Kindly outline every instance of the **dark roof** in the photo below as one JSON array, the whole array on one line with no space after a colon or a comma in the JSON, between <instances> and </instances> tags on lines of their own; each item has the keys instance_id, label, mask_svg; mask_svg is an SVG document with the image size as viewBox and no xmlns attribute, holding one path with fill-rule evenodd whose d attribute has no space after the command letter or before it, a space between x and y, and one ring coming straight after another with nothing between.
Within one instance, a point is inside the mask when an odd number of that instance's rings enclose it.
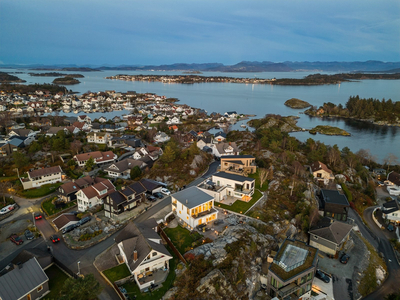
<instances>
[{"instance_id":1,"label":"dark roof","mask_svg":"<svg viewBox=\"0 0 400 300\"><path fill-rule=\"evenodd\" d=\"M123 196L122 195L119 191L116 191L109 194L110 199L112 199L114 203L115 204L117 205L126 201L126 198Z\"/></svg>"},{"instance_id":2,"label":"dark roof","mask_svg":"<svg viewBox=\"0 0 400 300\"><path fill-rule=\"evenodd\" d=\"M15 146L19 147L23 147L25 146L24 142L26 138L24 137L17 136L13 136L9 141L8 143Z\"/></svg>"},{"instance_id":3,"label":"dark roof","mask_svg":"<svg viewBox=\"0 0 400 300\"><path fill-rule=\"evenodd\" d=\"M218 177L232 180L242 182L248 181L252 182L256 180L253 178L243 176L239 175L222 172L219 172L213 175L214 176Z\"/></svg>"},{"instance_id":4,"label":"dark roof","mask_svg":"<svg viewBox=\"0 0 400 300\"><path fill-rule=\"evenodd\" d=\"M48 258L53 259L50 257L52 257L50 253L41 249L37 248L29 248L31 249L26 249L21 251L11 262L15 265L22 263L22 264L35 257L38 261L40 265L41 258ZM42 268L47 267L42 265L41 265Z\"/></svg>"},{"instance_id":5,"label":"dark roof","mask_svg":"<svg viewBox=\"0 0 400 300\"><path fill-rule=\"evenodd\" d=\"M61 173L62 171L60 166L54 166L56 167L52 167L40 169L35 170L31 172L29 172L30 177L33 178L46 175L58 173Z\"/></svg>"},{"instance_id":6,"label":"dark roof","mask_svg":"<svg viewBox=\"0 0 400 300\"><path fill-rule=\"evenodd\" d=\"M174 198L182 204L186 206L186 207L190 209L198 206L214 199L212 196L204 192L197 187L190 187L174 194L171 196Z\"/></svg>"},{"instance_id":7,"label":"dark roof","mask_svg":"<svg viewBox=\"0 0 400 300\"><path fill-rule=\"evenodd\" d=\"M335 243L336 244L340 244L343 240L349 233L352 230L353 226L348 224L337 221L332 222L329 226L317 229L311 230L310 233L317 236Z\"/></svg>"},{"instance_id":8,"label":"dark roof","mask_svg":"<svg viewBox=\"0 0 400 300\"><path fill-rule=\"evenodd\" d=\"M225 155L227 156L223 156L222 155L221 160L224 159L224 160L227 159L233 159L238 158L236 159L245 158L255 158L254 156L250 155Z\"/></svg>"},{"instance_id":9,"label":"dark roof","mask_svg":"<svg viewBox=\"0 0 400 300\"><path fill-rule=\"evenodd\" d=\"M340 194L338 191L334 190L321 189L322 201L326 203L340 204L341 205L350 206L348 201L345 195L344 194Z\"/></svg>"},{"instance_id":10,"label":"dark roof","mask_svg":"<svg viewBox=\"0 0 400 300\"><path fill-rule=\"evenodd\" d=\"M226 134L224 132L220 131L214 134L215 137L220 136L224 137L225 138L226 138Z\"/></svg>"},{"instance_id":11,"label":"dark roof","mask_svg":"<svg viewBox=\"0 0 400 300\"><path fill-rule=\"evenodd\" d=\"M153 191L153 190L162 186L164 186L160 183L152 180L146 179L142 179L139 181L147 191Z\"/></svg>"},{"instance_id":12,"label":"dark roof","mask_svg":"<svg viewBox=\"0 0 400 300\"><path fill-rule=\"evenodd\" d=\"M143 164L145 162L128 158L126 159L125 159L113 164L118 169L111 168L111 166L105 169L105 171L114 171L123 172L129 169L129 170L137 166L140 168Z\"/></svg>"},{"instance_id":13,"label":"dark roof","mask_svg":"<svg viewBox=\"0 0 400 300\"><path fill-rule=\"evenodd\" d=\"M36 258L32 258L23 264L19 267L14 268L13 270L0 277L0 286L2 287L0 290L0 299L5 300L12 300L19 299L30 293L31 291L36 289L44 283L49 280L47 276L37 261Z\"/></svg>"},{"instance_id":14,"label":"dark roof","mask_svg":"<svg viewBox=\"0 0 400 300\"><path fill-rule=\"evenodd\" d=\"M400 174L395 172L390 172L387 178L387 179L398 186L400 186Z\"/></svg>"},{"instance_id":15,"label":"dark roof","mask_svg":"<svg viewBox=\"0 0 400 300\"><path fill-rule=\"evenodd\" d=\"M128 188L132 189L136 194L140 194L146 192L146 188L139 182L135 182L135 183L129 185Z\"/></svg>"},{"instance_id":16,"label":"dark roof","mask_svg":"<svg viewBox=\"0 0 400 300\"><path fill-rule=\"evenodd\" d=\"M393 200L388 202L387 202L383 204L383 207L382 212L386 214L392 213L399 210L400 209L399 204L397 200Z\"/></svg>"}]
</instances>

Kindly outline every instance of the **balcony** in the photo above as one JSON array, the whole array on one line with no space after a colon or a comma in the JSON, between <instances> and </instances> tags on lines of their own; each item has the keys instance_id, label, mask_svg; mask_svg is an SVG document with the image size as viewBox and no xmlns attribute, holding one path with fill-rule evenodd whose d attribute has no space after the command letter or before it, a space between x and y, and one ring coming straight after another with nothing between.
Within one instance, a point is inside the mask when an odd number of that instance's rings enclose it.
<instances>
[{"instance_id":1,"label":"balcony","mask_svg":"<svg viewBox=\"0 0 400 300\"><path fill-rule=\"evenodd\" d=\"M208 215L213 214L217 212L217 210L213 208L209 209L211 210L204 211L200 213L191 215L191 217L195 219L196 220L204 217Z\"/></svg>"},{"instance_id":2,"label":"balcony","mask_svg":"<svg viewBox=\"0 0 400 300\"><path fill-rule=\"evenodd\" d=\"M281 298L285 297L295 292L301 288L301 287L296 284L296 283L293 282L288 285L278 290L278 293Z\"/></svg>"}]
</instances>

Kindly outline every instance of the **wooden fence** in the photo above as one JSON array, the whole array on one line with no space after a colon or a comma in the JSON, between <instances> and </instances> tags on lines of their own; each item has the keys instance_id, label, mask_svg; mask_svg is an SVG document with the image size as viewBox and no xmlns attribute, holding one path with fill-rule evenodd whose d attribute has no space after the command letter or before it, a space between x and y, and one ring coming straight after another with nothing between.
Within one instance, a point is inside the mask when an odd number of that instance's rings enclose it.
<instances>
[{"instance_id":1,"label":"wooden fence","mask_svg":"<svg viewBox=\"0 0 400 300\"><path fill-rule=\"evenodd\" d=\"M185 264L187 264L187 262L180 252L178 251L172 242L160 226L158 226L158 230L160 235L162 238L169 246L181 261Z\"/></svg>"}]
</instances>

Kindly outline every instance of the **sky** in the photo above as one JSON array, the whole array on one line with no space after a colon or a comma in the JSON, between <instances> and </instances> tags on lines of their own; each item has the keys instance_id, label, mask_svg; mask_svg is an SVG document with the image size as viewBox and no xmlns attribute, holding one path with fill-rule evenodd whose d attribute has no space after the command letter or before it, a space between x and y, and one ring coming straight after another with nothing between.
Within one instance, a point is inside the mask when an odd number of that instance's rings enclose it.
<instances>
[{"instance_id":1,"label":"sky","mask_svg":"<svg viewBox=\"0 0 400 300\"><path fill-rule=\"evenodd\" d=\"M89 65L153 65L179 63L196 63L217 62L229 65L244 61L365 61L369 60L400 61L400 0L373 1L343 0L328 1L285 0L265 1L207 0L170 0L115 0L111 1L95 0L66 0L62 1L26 0L0 0L0 64L66 64Z\"/></svg>"}]
</instances>

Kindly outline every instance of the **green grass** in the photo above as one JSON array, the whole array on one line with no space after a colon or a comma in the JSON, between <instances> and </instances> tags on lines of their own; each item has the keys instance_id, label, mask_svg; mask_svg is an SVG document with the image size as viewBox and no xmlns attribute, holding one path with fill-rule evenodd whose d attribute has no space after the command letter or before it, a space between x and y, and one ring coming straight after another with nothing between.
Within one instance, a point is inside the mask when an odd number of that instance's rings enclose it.
<instances>
[{"instance_id":1,"label":"green grass","mask_svg":"<svg viewBox=\"0 0 400 300\"><path fill-rule=\"evenodd\" d=\"M29 190L25 190L21 192L20 193L21 196L25 198L37 198L45 196L50 194L56 191L58 187L62 185L64 183L60 182L59 183L49 184L44 185L38 188L31 189Z\"/></svg>"},{"instance_id":2,"label":"green grass","mask_svg":"<svg viewBox=\"0 0 400 300\"><path fill-rule=\"evenodd\" d=\"M103 274L112 282L125 278L131 275L131 274L128 268L125 263L124 263L117 266L107 270L103 271Z\"/></svg>"},{"instance_id":3,"label":"green grass","mask_svg":"<svg viewBox=\"0 0 400 300\"><path fill-rule=\"evenodd\" d=\"M167 247L168 251L171 253L174 258L169 261L169 273L165 281L163 282L161 287L156 290L152 292L145 293L141 293L139 288L135 282L129 282L123 285L131 299L134 298L131 296L135 295L137 300L146 300L161 299L169 289L173 287L173 283L176 277L175 270L178 260L172 250Z\"/></svg>"},{"instance_id":4,"label":"green grass","mask_svg":"<svg viewBox=\"0 0 400 300\"><path fill-rule=\"evenodd\" d=\"M18 176L14 175L16 176L2 177L0 177L0 180L1 182L6 181L16 181L18 180Z\"/></svg>"},{"instance_id":5,"label":"green grass","mask_svg":"<svg viewBox=\"0 0 400 300\"><path fill-rule=\"evenodd\" d=\"M199 233L194 231L192 234L188 229L183 228L179 225L178 227L174 228L168 228L164 229L165 232L175 246L182 255L186 252L187 252L187 248L191 247L194 242L198 240L202 237Z\"/></svg>"},{"instance_id":6,"label":"green grass","mask_svg":"<svg viewBox=\"0 0 400 300\"><path fill-rule=\"evenodd\" d=\"M248 177L256 179L255 180L255 188L260 190L262 191L266 191L268 188L268 181L264 182L265 183L261 186L260 187L259 171L257 168L257 172L253 174L249 174Z\"/></svg>"},{"instance_id":7,"label":"green grass","mask_svg":"<svg viewBox=\"0 0 400 300\"><path fill-rule=\"evenodd\" d=\"M4 202L3 195L1 195L0 198L0 209L8 205L14 204L15 202L14 200L8 197L5 197L5 205Z\"/></svg>"},{"instance_id":8,"label":"green grass","mask_svg":"<svg viewBox=\"0 0 400 300\"><path fill-rule=\"evenodd\" d=\"M76 201L72 201L67 203L66 204L64 207L56 208L56 207L52 202L53 199L57 197L51 197L51 198L43 202L42 203L42 208L48 216L54 215L55 214L63 210L73 206L76 204Z\"/></svg>"},{"instance_id":9,"label":"green grass","mask_svg":"<svg viewBox=\"0 0 400 300\"><path fill-rule=\"evenodd\" d=\"M249 202L245 202L241 200L237 200L231 205L227 205L215 202L217 203L215 205L221 208L239 213L243 213L243 214L255 203L261 198L262 194L257 190L255 190L255 191L252 198Z\"/></svg>"},{"instance_id":10,"label":"green grass","mask_svg":"<svg viewBox=\"0 0 400 300\"><path fill-rule=\"evenodd\" d=\"M45 296L44 299L59 299L59 294L62 288L64 283L69 277L55 265L53 265L45 271L49 279L49 285L50 293Z\"/></svg>"}]
</instances>

